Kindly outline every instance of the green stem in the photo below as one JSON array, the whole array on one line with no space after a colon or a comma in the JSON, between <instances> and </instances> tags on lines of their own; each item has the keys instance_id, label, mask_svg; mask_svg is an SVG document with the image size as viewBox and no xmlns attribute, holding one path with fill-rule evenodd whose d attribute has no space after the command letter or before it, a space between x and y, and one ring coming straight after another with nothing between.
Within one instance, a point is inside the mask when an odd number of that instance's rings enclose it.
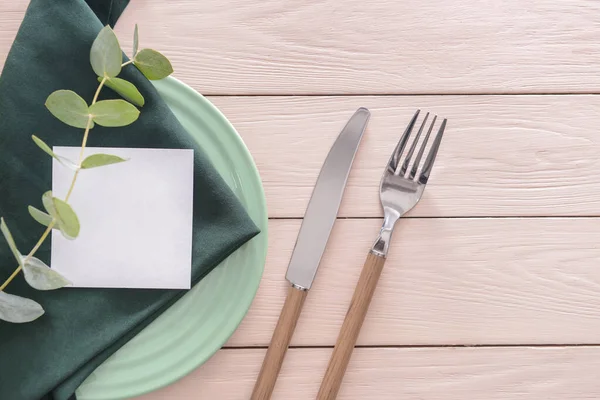
<instances>
[{"instance_id":1,"label":"green stem","mask_svg":"<svg viewBox=\"0 0 600 400\"><path fill-rule=\"evenodd\" d=\"M4 290L4 289L18 274L21 271L22 267L20 264L11 275L0 287L0 292Z\"/></svg>"},{"instance_id":2,"label":"green stem","mask_svg":"<svg viewBox=\"0 0 600 400\"><path fill-rule=\"evenodd\" d=\"M132 59L122 64L121 67L123 67L133 63L135 61Z\"/></svg>"},{"instance_id":3,"label":"green stem","mask_svg":"<svg viewBox=\"0 0 600 400\"><path fill-rule=\"evenodd\" d=\"M108 79L108 77L106 76L104 76L97 89L94 96L91 104L93 105L96 102L100 92L102 88Z\"/></svg>"},{"instance_id":4,"label":"green stem","mask_svg":"<svg viewBox=\"0 0 600 400\"><path fill-rule=\"evenodd\" d=\"M19 273L22 269L22 265L28 262L35 254L39 249L52 230L56 223L56 219L53 219L48 226L36 244L23 261L13 272L9 277L0 287L0 292L4 290L8 285ZM92 122L92 117L90 114L84 133L78 164L79 168L75 172L68 192L65 198L65 202L68 202L74 188L83 160L85 150ZM108 78L104 77L100 83L96 91L91 104L95 104L98 98L100 92L105 83Z\"/></svg>"},{"instance_id":5,"label":"green stem","mask_svg":"<svg viewBox=\"0 0 600 400\"><path fill-rule=\"evenodd\" d=\"M85 129L80 152L79 156L78 167L75 173L67 194L65 198L65 202L69 202L68 201L72 193L79 174L84 157L84 153L86 146L92 122L92 115L90 115ZM91 104L95 104L98 98L99 94L101 90L108 78L105 76L100 83L96 91Z\"/></svg>"},{"instance_id":6,"label":"green stem","mask_svg":"<svg viewBox=\"0 0 600 400\"><path fill-rule=\"evenodd\" d=\"M25 260L25 261L29 261L30 258L38 251L40 247L51 231L55 225L56 223L56 219L53 219L34 247L27 256Z\"/></svg>"}]
</instances>

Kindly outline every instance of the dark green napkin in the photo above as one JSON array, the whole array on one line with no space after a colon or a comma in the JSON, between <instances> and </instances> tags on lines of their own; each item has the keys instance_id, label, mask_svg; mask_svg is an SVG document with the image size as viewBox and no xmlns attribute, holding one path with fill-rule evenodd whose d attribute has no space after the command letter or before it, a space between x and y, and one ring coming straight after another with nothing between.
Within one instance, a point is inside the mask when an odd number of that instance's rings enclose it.
<instances>
[{"instance_id":1,"label":"dark green napkin","mask_svg":"<svg viewBox=\"0 0 600 400\"><path fill-rule=\"evenodd\" d=\"M70 127L56 120L44 107L46 96L58 89L74 90L89 101L93 96L98 83L89 63L89 49L98 32L107 22L113 24L128 3L124 0L107 1L91 0L32 0L0 77L0 215L5 217L20 248L29 250L42 232L42 227L31 219L27 212L26 205L41 206L40 196L51 187L51 160L32 143L30 136L34 133L53 145L80 146L82 130ZM47 292L31 290L20 276L7 287L6 292L32 298L42 304L46 311L44 316L30 324L12 324L0 321L0 400L69 399L84 379L101 363L186 292L175 290L69 289ZM198 282L221 261L258 233L255 225L197 145L186 133L149 82L131 65L123 70L122 77L134 83L145 96L146 102L138 121L124 128L103 128L97 125L91 132L88 144L94 147L195 148L193 282ZM0 241L0 281L5 281L16 265L7 245ZM44 261L49 262L50 245L48 240L37 254ZM103 97L113 97L110 89L104 89Z\"/></svg>"}]
</instances>

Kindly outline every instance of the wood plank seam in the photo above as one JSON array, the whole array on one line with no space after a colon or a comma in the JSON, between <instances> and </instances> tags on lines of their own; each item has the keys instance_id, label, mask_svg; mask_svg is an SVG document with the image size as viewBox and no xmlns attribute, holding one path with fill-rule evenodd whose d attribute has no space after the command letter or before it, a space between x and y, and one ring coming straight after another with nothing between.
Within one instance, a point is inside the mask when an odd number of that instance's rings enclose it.
<instances>
[{"instance_id":1,"label":"wood plank seam","mask_svg":"<svg viewBox=\"0 0 600 400\"><path fill-rule=\"evenodd\" d=\"M596 333L600 328L600 303L597 294L600 287L600 273L595 265L600 256L600 250L595 239L600 233L598 218L515 218L488 219L482 218L418 218L402 220L393 239L389 259L359 339L358 345L390 346L465 345L563 344L568 345L599 343ZM337 221L305 309L310 318L301 320L291 343L293 347L333 345L348 307L361 267L360 261L380 228L380 220L343 218ZM227 345L233 347L259 347L267 345L287 288L284 275L302 220L271 219L269 223L270 254L259 290L248 315ZM435 237L435 252L431 250L430 237Z\"/></svg>"},{"instance_id":2,"label":"wood plank seam","mask_svg":"<svg viewBox=\"0 0 600 400\"><path fill-rule=\"evenodd\" d=\"M431 345L355 345L354 349L415 349L446 348L450 349L473 348L518 348L522 347L531 348L545 348L584 347L589 347L591 348L600 347L600 343L566 343L546 344L526 343L504 344L475 344L453 345L445 345L441 344ZM220 350L267 350L269 346L245 346L225 345ZM333 349L335 345L290 345L287 349Z\"/></svg>"}]
</instances>

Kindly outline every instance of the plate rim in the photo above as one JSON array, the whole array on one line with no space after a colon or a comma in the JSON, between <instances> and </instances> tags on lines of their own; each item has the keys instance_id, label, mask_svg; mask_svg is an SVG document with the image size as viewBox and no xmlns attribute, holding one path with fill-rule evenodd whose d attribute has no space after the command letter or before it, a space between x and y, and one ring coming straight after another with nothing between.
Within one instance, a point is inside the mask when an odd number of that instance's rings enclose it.
<instances>
[{"instance_id":1,"label":"plate rim","mask_svg":"<svg viewBox=\"0 0 600 400\"><path fill-rule=\"evenodd\" d=\"M209 350L192 362L188 368L183 368L177 373L167 377L163 380L149 379L144 388L140 390L139 385L136 385L137 389L125 391L117 397L99 397L83 393L76 394L80 400L115 399L125 399L153 392L176 382L189 374L204 364L214 356L232 336L246 316L256 296L265 270L268 245L268 213L265 192L257 166L248 148L240 135L232 124L218 108L204 96L183 82L174 77L170 76L161 80L152 82L160 94L159 86L166 85L173 86L175 91L181 91L187 96L195 98L212 113L214 118L229 129L231 133L230 138L237 144L245 164L249 167L247 172L251 174L254 181L257 185L258 201L256 209L259 214L252 219L261 232L250 240L261 240L262 244L258 248L259 258L261 262L260 274L257 274L257 284L249 291L248 302L244 306L239 308L239 315L229 320L236 320L229 326L225 334L221 336L221 340L216 340Z\"/></svg>"}]
</instances>

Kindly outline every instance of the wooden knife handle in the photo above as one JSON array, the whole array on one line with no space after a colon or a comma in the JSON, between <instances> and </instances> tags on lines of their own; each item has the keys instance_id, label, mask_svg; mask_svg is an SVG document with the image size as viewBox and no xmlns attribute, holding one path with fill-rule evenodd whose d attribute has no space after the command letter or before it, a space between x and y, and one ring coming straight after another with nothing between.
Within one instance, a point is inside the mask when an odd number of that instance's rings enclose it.
<instances>
[{"instance_id":1,"label":"wooden knife handle","mask_svg":"<svg viewBox=\"0 0 600 400\"><path fill-rule=\"evenodd\" d=\"M291 286L289 289L286 299L264 360L250 400L268 400L270 399L288 347L292 337L304 303L308 292Z\"/></svg>"},{"instance_id":2,"label":"wooden knife handle","mask_svg":"<svg viewBox=\"0 0 600 400\"><path fill-rule=\"evenodd\" d=\"M336 342L329 364L322 382L317 396L317 400L335 400L339 390L347 367L366 315L385 262L384 257L369 253L365 262L350 305Z\"/></svg>"}]
</instances>

